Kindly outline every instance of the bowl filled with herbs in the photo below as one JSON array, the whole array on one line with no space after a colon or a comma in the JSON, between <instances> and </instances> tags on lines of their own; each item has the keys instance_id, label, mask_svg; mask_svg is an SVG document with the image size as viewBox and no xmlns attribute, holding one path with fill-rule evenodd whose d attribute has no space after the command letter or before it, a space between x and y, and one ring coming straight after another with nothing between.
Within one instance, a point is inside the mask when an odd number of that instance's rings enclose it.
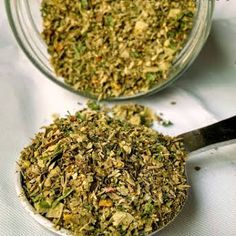
<instances>
[{"instance_id":1,"label":"bowl filled with herbs","mask_svg":"<svg viewBox=\"0 0 236 236\"><path fill-rule=\"evenodd\" d=\"M6 2L6 7L10 24L19 44L34 65L51 80L65 88L78 94L99 99L127 99L155 93L168 86L180 76L190 65L198 55L206 40L210 30L214 4L214 0L186 0L180 1L140 0L136 1L126 0L113 1L109 0L104 1L98 0L73 0L69 1L51 0L34 1L28 0L15 0Z\"/></svg>"}]
</instances>

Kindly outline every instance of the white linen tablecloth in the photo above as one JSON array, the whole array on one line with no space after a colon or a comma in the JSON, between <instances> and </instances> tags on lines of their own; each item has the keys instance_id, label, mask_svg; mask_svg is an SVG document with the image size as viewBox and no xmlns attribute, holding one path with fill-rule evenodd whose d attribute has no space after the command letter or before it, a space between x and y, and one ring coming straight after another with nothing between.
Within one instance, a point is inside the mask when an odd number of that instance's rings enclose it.
<instances>
[{"instance_id":1,"label":"white linen tablecloth","mask_svg":"<svg viewBox=\"0 0 236 236\"><path fill-rule=\"evenodd\" d=\"M52 113L65 114L68 110L72 112L79 108L78 102L85 102L84 98L75 95L58 86L43 76L30 62L21 51L12 34L7 21L3 0L0 0L0 7L0 236L48 236L53 235L37 224L22 208L15 191L14 167L16 161L22 148L30 142L30 138L41 126L50 122ZM168 89L154 96L144 99L138 99L137 102L151 106L158 112L162 112L166 118L172 120L174 125L168 128L157 127L159 130L169 134L177 134L212 123L236 114L236 0L218 0L216 6L212 30L209 38L200 55L188 71ZM183 211L171 225L158 234L162 236L236 236L236 145L229 146L190 156L187 167L188 174L191 186L190 196ZM200 171L194 170L195 165L201 167ZM176 101L177 105L171 105L171 101Z\"/></svg>"}]
</instances>

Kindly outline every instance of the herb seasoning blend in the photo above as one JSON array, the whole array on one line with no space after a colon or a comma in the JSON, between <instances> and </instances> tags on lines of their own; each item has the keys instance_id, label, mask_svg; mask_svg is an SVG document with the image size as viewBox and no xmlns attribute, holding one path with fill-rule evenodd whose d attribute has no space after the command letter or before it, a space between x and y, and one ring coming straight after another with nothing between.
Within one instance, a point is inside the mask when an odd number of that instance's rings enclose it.
<instances>
[{"instance_id":1,"label":"herb seasoning blend","mask_svg":"<svg viewBox=\"0 0 236 236\"><path fill-rule=\"evenodd\" d=\"M72 0L68 1L62 0L42 0L41 10L43 21L43 30L42 35L48 47L48 51L51 57L51 63L57 75L63 77L66 83L74 89L101 98L125 96L131 96L139 93L144 92L168 79L169 72L172 64L177 55L183 47L193 26L193 20L196 9L196 0L118 0Z\"/></svg>"},{"instance_id":2,"label":"herb seasoning blend","mask_svg":"<svg viewBox=\"0 0 236 236\"><path fill-rule=\"evenodd\" d=\"M68 229L75 235L110 235L114 236L127 235L146 235L164 226L173 219L182 207L187 195L188 185L184 174L186 155L180 140L163 135L143 125L136 125L110 117L106 112L86 109L64 118L57 118L51 125L44 127L44 131L37 134L30 145L21 152L19 164L22 176L22 183L26 196L38 213L52 221L56 227Z\"/></svg>"}]
</instances>

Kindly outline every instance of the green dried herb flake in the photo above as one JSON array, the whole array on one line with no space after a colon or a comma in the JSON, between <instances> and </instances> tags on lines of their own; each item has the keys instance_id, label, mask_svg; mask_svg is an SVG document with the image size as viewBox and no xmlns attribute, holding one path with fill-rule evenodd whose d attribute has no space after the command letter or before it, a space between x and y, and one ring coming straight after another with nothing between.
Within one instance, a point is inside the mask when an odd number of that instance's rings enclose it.
<instances>
[{"instance_id":1,"label":"green dried herb flake","mask_svg":"<svg viewBox=\"0 0 236 236\"><path fill-rule=\"evenodd\" d=\"M51 207L51 206L47 201L43 200L41 202L40 200L39 206L42 208L46 208L47 209Z\"/></svg>"},{"instance_id":2,"label":"green dried herb flake","mask_svg":"<svg viewBox=\"0 0 236 236\"><path fill-rule=\"evenodd\" d=\"M63 195L59 197L53 202L52 207L53 208L57 206L60 202L61 201L70 195L74 190L72 188L71 190L67 190Z\"/></svg>"},{"instance_id":3,"label":"green dried herb flake","mask_svg":"<svg viewBox=\"0 0 236 236\"><path fill-rule=\"evenodd\" d=\"M101 109L100 105L97 101L91 100L90 99L87 103L88 108L90 108L92 110L100 110Z\"/></svg>"},{"instance_id":4,"label":"green dried herb flake","mask_svg":"<svg viewBox=\"0 0 236 236\"><path fill-rule=\"evenodd\" d=\"M173 123L169 120L163 120L162 123L163 126L168 127L173 125Z\"/></svg>"},{"instance_id":5,"label":"green dried herb flake","mask_svg":"<svg viewBox=\"0 0 236 236\"><path fill-rule=\"evenodd\" d=\"M106 17L105 15L105 25L107 26L111 26L111 28L114 24L113 17L111 15L107 15Z\"/></svg>"},{"instance_id":6,"label":"green dried herb flake","mask_svg":"<svg viewBox=\"0 0 236 236\"><path fill-rule=\"evenodd\" d=\"M82 8L87 9L89 5L88 2L88 0L80 0Z\"/></svg>"}]
</instances>

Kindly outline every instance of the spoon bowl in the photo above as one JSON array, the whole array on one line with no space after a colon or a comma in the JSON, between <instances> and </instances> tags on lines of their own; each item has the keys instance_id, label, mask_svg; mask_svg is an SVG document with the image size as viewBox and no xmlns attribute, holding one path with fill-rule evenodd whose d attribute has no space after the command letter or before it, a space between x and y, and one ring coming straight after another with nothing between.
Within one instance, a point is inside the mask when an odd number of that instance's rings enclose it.
<instances>
[{"instance_id":1,"label":"spoon bowl","mask_svg":"<svg viewBox=\"0 0 236 236\"><path fill-rule=\"evenodd\" d=\"M232 117L214 124L198 129L177 136L182 140L187 153L200 152L208 150L206 149L211 149L215 146L220 146L230 144L236 142L236 129L234 128L236 123L236 116ZM55 228L54 224L49 220L38 213L36 211L30 203L26 197L22 183L22 176L20 168L18 164L16 164L16 170L15 174L16 184L16 191L20 201L23 207L35 221L50 231L58 235L65 236L73 235L70 231L62 228L60 229ZM179 210L173 218L166 224L162 227L150 234L149 236L154 236L155 234L163 229L172 222L174 221L177 216L181 213L188 198L189 191L187 190L185 201ZM187 171L185 166L185 175L188 183Z\"/></svg>"}]
</instances>

